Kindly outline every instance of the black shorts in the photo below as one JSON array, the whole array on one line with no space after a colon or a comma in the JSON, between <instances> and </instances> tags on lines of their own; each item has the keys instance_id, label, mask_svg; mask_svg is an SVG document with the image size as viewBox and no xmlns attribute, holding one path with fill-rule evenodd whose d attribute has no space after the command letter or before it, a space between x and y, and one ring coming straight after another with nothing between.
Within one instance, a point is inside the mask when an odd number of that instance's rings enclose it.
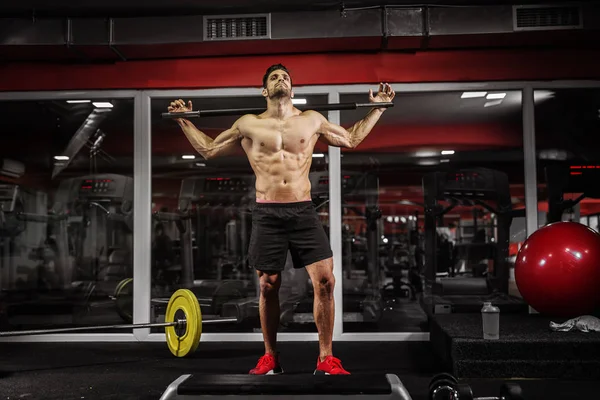
<instances>
[{"instance_id":1,"label":"black shorts","mask_svg":"<svg viewBox=\"0 0 600 400\"><path fill-rule=\"evenodd\" d=\"M250 266L261 271L283 271L289 249L295 268L301 268L322 260L332 257L332 253L328 237L312 202L306 200L305 202L283 203L257 203L252 214L252 229L248 252Z\"/></svg>"}]
</instances>

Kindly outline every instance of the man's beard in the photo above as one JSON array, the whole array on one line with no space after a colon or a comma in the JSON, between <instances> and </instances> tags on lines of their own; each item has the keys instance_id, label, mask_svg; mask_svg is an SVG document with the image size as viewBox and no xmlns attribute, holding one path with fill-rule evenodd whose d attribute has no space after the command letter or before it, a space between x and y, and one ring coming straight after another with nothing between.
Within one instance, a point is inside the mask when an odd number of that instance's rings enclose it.
<instances>
[{"instance_id":1,"label":"man's beard","mask_svg":"<svg viewBox=\"0 0 600 400\"><path fill-rule=\"evenodd\" d=\"M281 86L276 86L273 90L273 91L268 93L270 99L277 99L290 97L290 92L287 87L280 85Z\"/></svg>"}]
</instances>

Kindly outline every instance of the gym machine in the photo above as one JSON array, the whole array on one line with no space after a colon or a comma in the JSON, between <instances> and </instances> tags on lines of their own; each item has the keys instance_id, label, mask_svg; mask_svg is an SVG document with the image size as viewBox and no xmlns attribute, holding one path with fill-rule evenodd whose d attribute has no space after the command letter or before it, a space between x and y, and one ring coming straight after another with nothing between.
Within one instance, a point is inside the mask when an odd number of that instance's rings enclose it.
<instances>
[{"instance_id":1,"label":"gym machine","mask_svg":"<svg viewBox=\"0 0 600 400\"><path fill-rule=\"evenodd\" d=\"M177 210L162 209L153 213L154 231L161 234L155 236L152 254L152 314L157 317L165 313L169 293L177 289L189 289L196 297L204 314L216 316L220 315L225 302L243 297L248 290L249 282L254 279L228 279L232 277L223 273L223 267L229 264L243 265L245 258L241 249L245 252L246 230L246 216L242 205L252 182L250 176L198 177L185 179L181 182ZM127 322L132 322L132 295L133 279L129 278L123 281L118 287L114 296L123 319ZM169 230L169 224L174 224L176 231L175 237L168 236L165 231ZM232 217L228 222L224 222L221 211L231 211L224 217ZM169 248L168 254L163 254L165 246ZM232 225L239 228L241 232L231 229ZM231 243L236 240L240 240L242 245ZM240 213L239 221L235 216Z\"/></svg>"},{"instance_id":2,"label":"gym machine","mask_svg":"<svg viewBox=\"0 0 600 400\"><path fill-rule=\"evenodd\" d=\"M67 221L73 242L74 266L71 276L65 277L66 282L84 282L93 283L93 291L103 297L109 297L113 292L118 282L132 274L132 243L131 238L133 227L133 178L115 174L92 174L63 180L56 193L54 209L58 212L69 216ZM65 234L64 241L68 240Z\"/></svg>"},{"instance_id":3,"label":"gym machine","mask_svg":"<svg viewBox=\"0 0 600 400\"><path fill-rule=\"evenodd\" d=\"M191 271L185 273L184 283L189 283L193 276L200 277L204 279L215 279L219 281L229 277L230 272L223 269L226 264L232 264L236 267L245 263L250 229L248 208L253 201L254 185L254 177L250 175L234 175L228 176L190 178L182 182L179 200L179 212L184 213L191 213L195 220L187 219L186 234L195 235L195 241L196 245L193 251L189 246L184 248L186 240L190 244L191 236L182 241L182 253L189 253L183 259L195 260Z\"/></svg>"},{"instance_id":4,"label":"gym machine","mask_svg":"<svg viewBox=\"0 0 600 400\"><path fill-rule=\"evenodd\" d=\"M73 303L68 300L70 286L66 285L64 278L69 270L64 245L58 234L54 247L48 242L47 230L35 230L27 223L39 223L52 225L57 232L66 232L65 226L66 216L52 211L47 212L45 194L35 191L31 191L14 184L0 184L0 239L2 256L0 260L0 285L5 295L5 302L11 315L21 315L30 313L31 308L36 308L35 303L50 307L59 307L54 300L61 299L70 307ZM21 239L25 242L38 242L44 239L44 245L30 251L26 259L21 253L22 246L17 239L22 234L28 236ZM41 261L41 264L33 266L26 261ZM44 214L38 213L44 210Z\"/></svg>"},{"instance_id":5,"label":"gym machine","mask_svg":"<svg viewBox=\"0 0 600 400\"><path fill-rule=\"evenodd\" d=\"M501 305L503 312L520 312L527 309L525 303L519 298L508 295L509 275L508 253L509 235L513 214L508 178L503 172L482 168L471 168L448 172L434 172L423 177L423 188L425 204L425 261L424 292L421 298L421 305L428 314L459 312L480 312L482 301L491 301ZM443 217L456 206L481 207L496 215L496 241L492 243L472 243L460 250L463 254L453 250L446 251L446 257L440 258L441 243L437 227L443 225ZM457 254L469 258L471 252L491 259L493 263L482 276L454 276L442 277L438 276L444 260L448 262L445 273L455 265ZM439 203L443 201L448 202L448 207ZM449 254L451 259L446 260Z\"/></svg>"},{"instance_id":6,"label":"gym machine","mask_svg":"<svg viewBox=\"0 0 600 400\"><path fill-rule=\"evenodd\" d=\"M573 209L585 198L591 198L596 199L600 198L600 190L598 183L600 176L600 165L576 164L562 164L552 164L545 167L545 177L547 185L548 210L546 223L550 223L562 221L564 212ZM563 195L567 193L580 195L574 199L565 199ZM579 222L579 218L575 218L576 222Z\"/></svg>"},{"instance_id":7,"label":"gym machine","mask_svg":"<svg viewBox=\"0 0 600 400\"><path fill-rule=\"evenodd\" d=\"M12 294L6 300L11 315L18 316L32 313L49 315L62 314L80 315L87 312L93 301L99 299L108 306L112 304L110 296L117 282L131 273L131 260L122 254L131 256L131 251L122 252L122 247L127 247L128 240L117 235L119 230L116 224L125 224L129 235L132 227L132 179L118 175L97 174L62 180L56 191L51 209L45 207L42 214L39 206L27 203L37 201L37 197L23 191L16 185L0 185L0 233L4 238L2 270L8 275L3 279ZM21 289L14 287L16 266L7 264L11 257L15 236L26 230L26 224L33 222L44 230L38 230L44 238L44 245L32 251L28 258L42 263L35 268L27 268L37 273L37 284L25 283ZM98 255L106 251L106 262L101 262ZM52 267L46 266L49 256ZM86 262L87 268L82 265L86 259L92 259ZM96 249L100 244L101 252ZM87 230L93 230L89 236Z\"/></svg>"},{"instance_id":8,"label":"gym machine","mask_svg":"<svg viewBox=\"0 0 600 400\"><path fill-rule=\"evenodd\" d=\"M23 191L20 186L13 184L0 184L0 252L2 256L0 260L0 287L6 291L19 290L17 283L21 268L16 264L20 258L16 255L20 247L16 239L26 231L28 222L39 222L43 223L64 220L64 217L49 214L45 215L35 213L40 206L44 208L45 202L39 202L38 192ZM28 258L35 260L35 252ZM56 263L56 267L60 269L61 263ZM24 287L28 287L29 283L24 283ZM43 280L43 277L38 277L38 280ZM48 279L54 281L56 279Z\"/></svg>"},{"instance_id":9,"label":"gym machine","mask_svg":"<svg viewBox=\"0 0 600 400\"><path fill-rule=\"evenodd\" d=\"M41 223L47 223L55 249L55 268L53 279L56 294L67 307L69 314L85 314L92 307L113 306L112 295L119 281L132 274L132 264L131 237L133 225L133 180L129 177L113 174L91 174L62 180L55 192L52 206L46 214L21 214L18 218ZM36 253L43 252L39 248Z\"/></svg>"},{"instance_id":10,"label":"gym machine","mask_svg":"<svg viewBox=\"0 0 600 400\"><path fill-rule=\"evenodd\" d=\"M221 315L224 303L245 297L252 289L256 274L249 274L246 264L247 241L249 237L249 214L246 209L250 203L249 199L254 190L254 176L243 175L196 177L182 180L180 190L178 208L175 212L157 212L154 216L157 220L175 222L179 235L179 247L181 276L177 286L193 290L204 312L211 315Z\"/></svg>"},{"instance_id":11,"label":"gym machine","mask_svg":"<svg viewBox=\"0 0 600 400\"><path fill-rule=\"evenodd\" d=\"M398 204L413 206L417 208L407 220L402 222L405 232L395 235L392 239L392 243L387 253L386 268L387 272L386 277L386 282L381 290L385 300L394 301L398 298L406 298L412 301L417 301L417 293L422 292L421 282L422 260L422 243L421 234L419 231L419 222L420 214L418 209L422 209L425 205L407 200L400 200Z\"/></svg>"}]
</instances>

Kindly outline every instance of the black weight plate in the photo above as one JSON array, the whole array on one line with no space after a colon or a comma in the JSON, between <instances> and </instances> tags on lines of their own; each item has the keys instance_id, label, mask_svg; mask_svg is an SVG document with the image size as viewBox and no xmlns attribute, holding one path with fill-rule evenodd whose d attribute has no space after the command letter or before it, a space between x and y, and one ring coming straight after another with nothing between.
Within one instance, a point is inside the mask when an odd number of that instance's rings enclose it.
<instances>
[{"instance_id":1,"label":"black weight plate","mask_svg":"<svg viewBox=\"0 0 600 400\"><path fill-rule=\"evenodd\" d=\"M472 400L474 399L472 390L469 384L459 384L456 386L456 390L458 394L458 399L461 400Z\"/></svg>"}]
</instances>

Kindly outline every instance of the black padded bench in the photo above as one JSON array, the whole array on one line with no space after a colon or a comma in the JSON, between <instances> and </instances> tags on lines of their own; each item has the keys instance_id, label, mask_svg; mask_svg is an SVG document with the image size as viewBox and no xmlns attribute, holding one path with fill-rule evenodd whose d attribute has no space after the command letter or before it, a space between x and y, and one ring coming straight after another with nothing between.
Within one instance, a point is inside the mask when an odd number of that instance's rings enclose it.
<instances>
[{"instance_id":1,"label":"black padded bench","mask_svg":"<svg viewBox=\"0 0 600 400\"><path fill-rule=\"evenodd\" d=\"M302 399L329 400L347 398L357 399L390 400L411 400L410 396L398 377L392 374L363 374L335 376L295 375L276 375L258 376L242 374L234 375L212 374L193 375L189 374L181 376L170 384L159 400L168 400L219 399L228 398L261 399L265 397L272 399Z\"/></svg>"}]
</instances>

